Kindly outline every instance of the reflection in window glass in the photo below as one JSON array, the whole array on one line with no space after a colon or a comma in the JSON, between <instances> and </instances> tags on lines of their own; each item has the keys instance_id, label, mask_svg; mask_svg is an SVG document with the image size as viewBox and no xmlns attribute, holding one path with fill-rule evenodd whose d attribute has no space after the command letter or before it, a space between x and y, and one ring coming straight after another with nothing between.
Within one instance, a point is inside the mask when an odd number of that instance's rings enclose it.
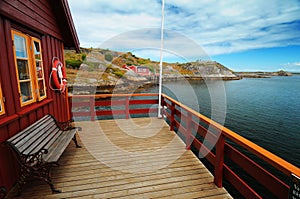
<instances>
[{"instance_id":1,"label":"reflection in window glass","mask_svg":"<svg viewBox=\"0 0 300 199\"><path fill-rule=\"evenodd\" d=\"M16 52L16 56L19 58L27 58L26 44L25 38L22 37L18 35L14 35L14 43Z\"/></svg>"},{"instance_id":2,"label":"reflection in window glass","mask_svg":"<svg viewBox=\"0 0 300 199\"><path fill-rule=\"evenodd\" d=\"M43 78L43 73L41 63L42 62L36 61L36 67L37 77L39 78Z\"/></svg>"},{"instance_id":3,"label":"reflection in window glass","mask_svg":"<svg viewBox=\"0 0 300 199\"><path fill-rule=\"evenodd\" d=\"M44 81L43 80L39 80L38 83L40 96L45 96L46 95L44 85Z\"/></svg>"},{"instance_id":4,"label":"reflection in window glass","mask_svg":"<svg viewBox=\"0 0 300 199\"><path fill-rule=\"evenodd\" d=\"M34 42L34 56L36 60L41 60L40 51L40 47L38 42L34 41L33 44Z\"/></svg>"},{"instance_id":5,"label":"reflection in window glass","mask_svg":"<svg viewBox=\"0 0 300 199\"><path fill-rule=\"evenodd\" d=\"M28 61L26 60L19 60L18 58L17 63L18 69L19 79L21 80L25 80L30 79L30 75L28 67Z\"/></svg>"},{"instance_id":6,"label":"reflection in window glass","mask_svg":"<svg viewBox=\"0 0 300 199\"><path fill-rule=\"evenodd\" d=\"M32 94L30 82L21 82L20 84L21 90L21 94L22 102L26 102L31 100L33 99Z\"/></svg>"},{"instance_id":7,"label":"reflection in window glass","mask_svg":"<svg viewBox=\"0 0 300 199\"><path fill-rule=\"evenodd\" d=\"M46 96L45 84L44 79L43 69L43 65L41 51L40 41L36 39L33 39L34 53L35 63L36 69L36 73L38 88L38 100L44 99Z\"/></svg>"}]
</instances>

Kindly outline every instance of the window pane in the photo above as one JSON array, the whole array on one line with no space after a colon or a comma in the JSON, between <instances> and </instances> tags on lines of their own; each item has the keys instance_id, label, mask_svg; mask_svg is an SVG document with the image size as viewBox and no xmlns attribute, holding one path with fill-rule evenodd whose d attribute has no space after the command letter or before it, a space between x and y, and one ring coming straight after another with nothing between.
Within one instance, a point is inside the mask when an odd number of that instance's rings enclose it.
<instances>
[{"instance_id":1,"label":"window pane","mask_svg":"<svg viewBox=\"0 0 300 199\"><path fill-rule=\"evenodd\" d=\"M33 99L32 95L30 82L21 82L20 85L21 92L22 102L25 102Z\"/></svg>"},{"instance_id":2,"label":"window pane","mask_svg":"<svg viewBox=\"0 0 300 199\"><path fill-rule=\"evenodd\" d=\"M38 83L39 89L38 87L40 96L41 97L45 96L45 94L44 81L43 80L39 80Z\"/></svg>"},{"instance_id":3,"label":"window pane","mask_svg":"<svg viewBox=\"0 0 300 199\"><path fill-rule=\"evenodd\" d=\"M18 35L14 35L14 43L16 51L16 56L19 58L27 58L26 44L25 38L22 37Z\"/></svg>"},{"instance_id":4,"label":"window pane","mask_svg":"<svg viewBox=\"0 0 300 199\"><path fill-rule=\"evenodd\" d=\"M19 60L18 58L17 63L18 67L19 79L20 80L25 80L30 79L30 77L28 65L28 61L26 60Z\"/></svg>"},{"instance_id":5,"label":"window pane","mask_svg":"<svg viewBox=\"0 0 300 199\"><path fill-rule=\"evenodd\" d=\"M40 61L36 61L36 67L37 77L39 78L43 78L43 74L42 65Z\"/></svg>"},{"instance_id":6,"label":"window pane","mask_svg":"<svg viewBox=\"0 0 300 199\"><path fill-rule=\"evenodd\" d=\"M41 58L40 46L38 42L34 41L33 44L34 42L34 56L36 60L40 60Z\"/></svg>"}]
</instances>

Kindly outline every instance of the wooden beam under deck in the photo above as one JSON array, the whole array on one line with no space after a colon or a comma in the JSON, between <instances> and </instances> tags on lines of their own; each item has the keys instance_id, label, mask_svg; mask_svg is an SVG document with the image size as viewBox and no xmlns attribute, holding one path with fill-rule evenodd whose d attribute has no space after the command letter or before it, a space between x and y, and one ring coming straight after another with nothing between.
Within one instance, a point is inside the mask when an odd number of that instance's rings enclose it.
<instances>
[{"instance_id":1,"label":"wooden beam under deck","mask_svg":"<svg viewBox=\"0 0 300 199\"><path fill-rule=\"evenodd\" d=\"M56 188L63 191L59 194L52 194L48 185L38 181L35 181L26 185L22 193L22 198L132 198L231 198L224 188L218 188L213 182L213 177L209 172L191 151L185 149L185 145L175 133L171 131L164 121L156 118L137 118L126 120L104 120L92 122L76 122L76 126L81 126L83 131L79 132L80 144L84 147L77 149L72 142L61 158L59 167L53 169L52 174L53 182ZM14 198L15 194L14 189L9 193L8 198Z\"/></svg>"}]
</instances>

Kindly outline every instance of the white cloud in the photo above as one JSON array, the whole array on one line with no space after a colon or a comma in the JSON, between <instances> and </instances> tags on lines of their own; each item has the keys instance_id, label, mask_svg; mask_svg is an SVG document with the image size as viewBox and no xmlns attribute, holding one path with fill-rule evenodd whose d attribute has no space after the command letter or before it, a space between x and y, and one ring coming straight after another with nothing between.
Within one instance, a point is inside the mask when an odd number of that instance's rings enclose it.
<instances>
[{"instance_id":1,"label":"white cloud","mask_svg":"<svg viewBox=\"0 0 300 199\"><path fill-rule=\"evenodd\" d=\"M127 32L123 33L111 38L100 45L99 47L106 49L114 49L120 51L132 51L130 52L138 51L151 50L151 52L157 51L158 52L160 48L160 28L149 28L147 29L141 29ZM196 42L185 36L176 32L169 30L165 30L164 33L166 39L164 41L164 59L174 59L174 55L181 59L188 61L193 61L197 59L203 59L208 60L209 58L205 51ZM147 57L159 57L155 53L150 56Z\"/></svg>"},{"instance_id":2,"label":"white cloud","mask_svg":"<svg viewBox=\"0 0 300 199\"><path fill-rule=\"evenodd\" d=\"M281 64L282 66L287 67L300 67L300 62L292 62L294 63L289 63Z\"/></svg>"},{"instance_id":3,"label":"white cloud","mask_svg":"<svg viewBox=\"0 0 300 199\"><path fill-rule=\"evenodd\" d=\"M293 45L300 45L300 2L297 0L281 1L283 0L263 1L259 0L247 1L240 1L230 0L226 1L216 0L166 0L165 13L165 28L174 32L174 31L186 36L205 49L209 55L215 55L227 53L243 51L252 49ZM82 47L98 47L104 42L121 34L126 34L126 32L148 28L160 28L161 18L161 8L160 1L150 0L116 0L112 1L98 0L87 0L83 1L75 0L69 0L70 5L75 24ZM135 42L141 45L158 44L159 37L150 37L148 34L143 37L139 36ZM183 47L184 43L176 40L177 38L166 37L168 45L172 45L171 49L182 48L192 53L194 51L187 47Z\"/></svg>"}]
</instances>

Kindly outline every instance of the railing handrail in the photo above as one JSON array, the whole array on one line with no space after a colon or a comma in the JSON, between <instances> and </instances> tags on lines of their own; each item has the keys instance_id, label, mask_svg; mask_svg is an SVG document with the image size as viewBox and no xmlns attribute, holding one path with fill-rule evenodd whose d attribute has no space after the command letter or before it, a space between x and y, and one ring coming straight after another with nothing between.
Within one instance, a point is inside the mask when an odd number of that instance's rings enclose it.
<instances>
[{"instance_id":1,"label":"railing handrail","mask_svg":"<svg viewBox=\"0 0 300 199\"><path fill-rule=\"evenodd\" d=\"M298 176L300 176L300 169L292 164L288 162L274 154L261 147L247 139L241 136L227 128L216 122L199 113L174 99L164 94L162 96L167 99L171 102L173 102L178 106L189 112L193 115L197 117L201 120L211 125L215 128L219 130L221 130L222 134L243 147L261 158L268 163L273 166L287 175L291 175L292 173Z\"/></svg>"},{"instance_id":2,"label":"railing handrail","mask_svg":"<svg viewBox=\"0 0 300 199\"><path fill-rule=\"evenodd\" d=\"M135 93L131 94L102 94L86 95L75 95L69 94L68 98L72 97L79 98L88 98L92 97L97 98L102 98L119 97L143 97L154 96L158 96L158 94L156 93Z\"/></svg>"},{"instance_id":3,"label":"railing handrail","mask_svg":"<svg viewBox=\"0 0 300 199\"><path fill-rule=\"evenodd\" d=\"M89 108L89 112L83 111L76 111L72 114L72 107L69 108L69 115L73 117L76 116L90 117L91 120L94 121L96 117L110 116L113 114L123 117L124 115L127 120L131 115L155 113L158 110L153 108L147 107L148 108L134 107L130 105L139 104L149 104L153 105L158 103L158 100L153 100L153 96L157 99L158 95L157 93L135 93L131 94L105 94L83 95L69 95L68 97L69 105L76 107L81 106ZM124 108L116 111L108 110L102 111L104 110L96 110L95 107L99 107L102 106L120 106ZM136 99L131 97L139 97ZM74 102L73 99L77 99ZM112 103L107 103L109 101Z\"/></svg>"}]
</instances>

